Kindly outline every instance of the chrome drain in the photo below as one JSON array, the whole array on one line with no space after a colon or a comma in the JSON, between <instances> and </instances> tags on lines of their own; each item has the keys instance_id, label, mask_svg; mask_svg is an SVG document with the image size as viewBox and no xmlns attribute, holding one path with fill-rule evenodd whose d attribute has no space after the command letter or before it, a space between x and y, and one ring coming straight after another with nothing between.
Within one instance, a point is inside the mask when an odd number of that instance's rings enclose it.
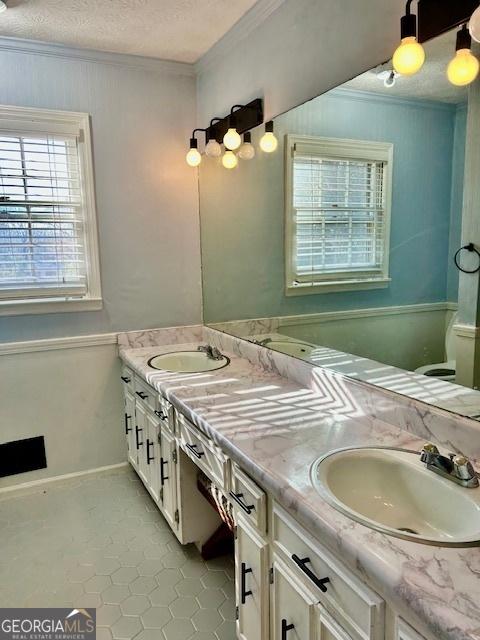
<instances>
[{"instance_id":1,"label":"chrome drain","mask_svg":"<svg viewBox=\"0 0 480 640\"><path fill-rule=\"evenodd\" d=\"M406 527L401 527L397 530L406 533L417 535L419 535L418 532L410 528Z\"/></svg>"}]
</instances>

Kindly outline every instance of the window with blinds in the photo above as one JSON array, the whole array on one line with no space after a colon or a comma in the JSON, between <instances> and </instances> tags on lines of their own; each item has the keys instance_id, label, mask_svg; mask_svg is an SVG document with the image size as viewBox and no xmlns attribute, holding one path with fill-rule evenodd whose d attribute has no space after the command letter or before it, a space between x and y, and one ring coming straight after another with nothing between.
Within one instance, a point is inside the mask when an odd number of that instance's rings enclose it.
<instances>
[{"instance_id":1,"label":"window with blinds","mask_svg":"<svg viewBox=\"0 0 480 640\"><path fill-rule=\"evenodd\" d=\"M313 287L338 284L343 285L387 280L388 276L388 256L390 201L391 146L377 143L312 138L304 139L296 138L291 142L287 181L287 244L289 254L287 258L287 288Z\"/></svg>"},{"instance_id":2,"label":"window with blinds","mask_svg":"<svg viewBox=\"0 0 480 640\"><path fill-rule=\"evenodd\" d=\"M92 177L89 173L88 151L85 147L86 115L29 110L17 112L9 107L6 114L0 112L0 301L7 302L35 300L80 300L99 296L98 262Z\"/></svg>"}]
</instances>

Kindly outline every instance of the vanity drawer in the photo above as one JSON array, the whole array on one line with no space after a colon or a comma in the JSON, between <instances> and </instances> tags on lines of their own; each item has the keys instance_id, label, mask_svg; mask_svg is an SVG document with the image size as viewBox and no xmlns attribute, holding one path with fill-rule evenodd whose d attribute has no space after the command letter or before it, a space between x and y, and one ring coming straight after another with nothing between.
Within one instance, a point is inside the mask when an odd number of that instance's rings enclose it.
<instances>
[{"instance_id":1,"label":"vanity drawer","mask_svg":"<svg viewBox=\"0 0 480 640\"><path fill-rule=\"evenodd\" d=\"M340 563L334 556L312 537L282 509L278 505L274 505L272 523L274 548L288 558L289 564L303 580L316 594L320 603L349 631L353 638L360 640L380 640L384 634L384 603L382 599ZM327 578L323 584L318 583Z\"/></svg>"},{"instance_id":2,"label":"vanity drawer","mask_svg":"<svg viewBox=\"0 0 480 640\"><path fill-rule=\"evenodd\" d=\"M177 413L177 435L180 439L182 448L195 463L202 470L224 491L228 491L228 459L218 447L217 447L181 414Z\"/></svg>"},{"instance_id":3,"label":"vanity drawer","mask_svg":"<svg viewBox=\"0 0 480 640\"><path fill-rule=\"evenodd\" d=\"M157 401L156 399L158 395L157 391L144 382L137 376L135 379L135 397L136 401L140 401L153 412L154 412L157 407Z\"/></svg>"},{"instance_id":4,"label":"vanity drawer","mask_svg":"<svg viewBox=\"0 0 480 640\"><path fill-rule=\"evenodd\" d=\"M125 389L127 388L134 392L134 374L132 370L125 365L123 365L121 369L121 380Z\"/></svg>"},{"instance_id":5,"label":"vanity drawer","mask_svg":"<svg viewBox=\"0 0 480 640\"><path fill-rule=\"evenodd\" d=\"M162 396L158 396L157 407L155 412L157 416L162 420L162 426L169 431L171 435L175 435L175 414L174 409L172 404Z\"/></svg>"},{"instance_id":6,"label":"vanity drawer","mask_svg":"<svg viewBox=\"0 0 480 640\"><path fill-rule=\"evenodd\" d=\"M241 513L247 519L262 533L266 532L266 493L252 481L240 468L237 464L233 463L232 468L231 488L229 496L236 512Z\"/></svg>"}]
</instances>

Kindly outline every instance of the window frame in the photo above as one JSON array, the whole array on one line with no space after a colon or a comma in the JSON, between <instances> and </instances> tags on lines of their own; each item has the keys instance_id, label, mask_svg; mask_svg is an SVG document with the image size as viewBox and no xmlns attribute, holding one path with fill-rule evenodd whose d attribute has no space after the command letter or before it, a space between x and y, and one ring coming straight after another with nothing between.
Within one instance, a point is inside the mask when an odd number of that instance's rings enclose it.
<instances>
[{"instance_id":1,"label":"window frame","mask_svg":"<svg viewBox=\"0 0 480 640\"><path fill-rule=\"evenodd\" d=\"M305 136L293 134L285 134L285 141L285 296L294 296L344 291L375 289L388 287L391 280L389 276L389 260L394 147L392 143L347 139ZM382 161L386 163L384 174L384 187L385 203L383 233L383 262L379 270L330 272L323 277L299 283L295 266L296 246L296 233L295 214L293 208L293 170L296 145L301 145L302 149L310 152L314 155L337 159ZM346 277L338 277L341 272Z\"/></svg>"},{"instance_id":2,"label":"window frame","mask_svg":"<svg viewBox=\"0 0 480 640\"><path fill-rule=\"evenodd\" d=\"M57 135L74 133L78 138L79 165L81 182L83 225L86 277L86 293L81 296L74 295L19 297L7 299L2 296L2 287L0 283L0 316L11 315L39 314L99 310L103 307L101 284L93 162L90 121L89 113L0 105L0 135L38 133ZM44 290L49 290L47 285Z\"/></svg>"}]
</instances>

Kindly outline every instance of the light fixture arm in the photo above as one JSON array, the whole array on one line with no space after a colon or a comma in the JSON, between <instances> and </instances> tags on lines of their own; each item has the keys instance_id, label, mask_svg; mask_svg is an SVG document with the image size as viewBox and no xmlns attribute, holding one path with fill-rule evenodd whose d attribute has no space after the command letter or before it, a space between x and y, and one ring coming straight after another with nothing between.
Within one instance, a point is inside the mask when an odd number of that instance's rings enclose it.
<instances>
[{"instance_id":1,"label":"light fixture arm","mask_svg":"<svg viewBox=\"0 0 480 640\"><path fill-rule=\"evenodd\" d=\"M401 39L409 37L417 37L417 19L416 15L411 13L411 6L414 0L407 0L405 14L401 19Z\"/></svg>"}]
</instances>

